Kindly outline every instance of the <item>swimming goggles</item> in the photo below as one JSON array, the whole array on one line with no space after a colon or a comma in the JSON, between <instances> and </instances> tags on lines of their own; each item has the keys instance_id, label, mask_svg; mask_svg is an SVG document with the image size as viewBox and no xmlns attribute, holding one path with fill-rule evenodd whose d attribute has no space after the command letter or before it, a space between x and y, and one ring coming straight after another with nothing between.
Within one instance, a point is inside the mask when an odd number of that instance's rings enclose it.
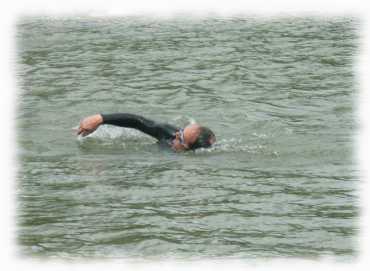
<instances>
[{"instance_id":1,"label":"swimming goggles","mask_svg":"<svg viewBox=\"0 0 370 271\"><path fill-rule=\"evenodd\" d=\"M180 137L180 143L183 145L185 145L184 136L184 129L179 129Z\"/></svg>"}]
</instances>

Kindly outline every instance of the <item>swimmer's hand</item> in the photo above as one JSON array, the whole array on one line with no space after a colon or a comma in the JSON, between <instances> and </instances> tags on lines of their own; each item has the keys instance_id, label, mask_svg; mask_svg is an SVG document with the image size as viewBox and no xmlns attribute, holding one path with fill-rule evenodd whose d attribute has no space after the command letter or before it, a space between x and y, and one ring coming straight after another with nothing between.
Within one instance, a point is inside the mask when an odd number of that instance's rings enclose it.
<instances>
[{"instance_id":1,"label":"swimmer's hand","mask_svg":"<svg viewBox=\"0 0 370 271\"><path fill-rule=\"evenodd\" d=\"M79 135L86 136L93 132L103 123L103 119L101 115L100 114L96 114L96 115L89 116L83 119L80 123L80 125L77 131L77 135Z\"/></svg>"}]
</instances>

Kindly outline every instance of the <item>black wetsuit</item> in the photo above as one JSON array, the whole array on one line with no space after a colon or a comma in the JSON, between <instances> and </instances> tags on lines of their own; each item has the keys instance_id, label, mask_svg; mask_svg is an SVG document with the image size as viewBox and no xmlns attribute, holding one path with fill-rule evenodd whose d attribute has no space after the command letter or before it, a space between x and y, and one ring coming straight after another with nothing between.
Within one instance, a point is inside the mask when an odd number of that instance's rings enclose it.
<instances>
[{"instance_id":1,"label":"black wetsuit","mask_svg":"<svg viewBox=\"0 0 370 271\"><path fill-rule=\"evenodd\" d=\"M143 117L138 115L126 113L116 113L112 114L101 114L103 120L103 124L108 124L123 127L136 129L140 131L157 139L161 143L165 143L171 145L176 136L175 134L180 128L167 124L163 123L159 123L149 119Z\"/></svg>"}]
</instances>

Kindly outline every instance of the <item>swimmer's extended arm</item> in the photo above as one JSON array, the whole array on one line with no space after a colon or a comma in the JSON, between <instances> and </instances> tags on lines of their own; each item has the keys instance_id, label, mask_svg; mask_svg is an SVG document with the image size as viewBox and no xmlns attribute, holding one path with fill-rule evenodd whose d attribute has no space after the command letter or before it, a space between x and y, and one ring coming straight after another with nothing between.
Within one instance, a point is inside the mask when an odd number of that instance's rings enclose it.
<instances>
[{"instance_id":1,"label":"swimmer's extended arm","mask_svg":"<svg viewBox=\"0 0 370 271\"><path fill-rule=\"evenodd\" d=\"M162 126L153 121L138 115L126 113L115 113L113 114L101 114L103 119L103 124L108 124L123 127L130 128L134 128L159 140L164 137L163 133Z\"/></svg>"},{"instance_id":2,"label":"swimmer's extended arm","mask_svg":"<svg viewBox=\"0 0 370 271\"><path fill-rule=\"evenodd\" d=\"M173 137L176 131L176 128L170 125L165 124L161 124L138 115L126 113L116 113L112 114L99 114L88 117L81 121L80 127L77 133L85 136L91 133L97 129L99 125L104 124L108 124L123 127L136 129L153 137L159 140Z\"/></svg>"}]
</instances>

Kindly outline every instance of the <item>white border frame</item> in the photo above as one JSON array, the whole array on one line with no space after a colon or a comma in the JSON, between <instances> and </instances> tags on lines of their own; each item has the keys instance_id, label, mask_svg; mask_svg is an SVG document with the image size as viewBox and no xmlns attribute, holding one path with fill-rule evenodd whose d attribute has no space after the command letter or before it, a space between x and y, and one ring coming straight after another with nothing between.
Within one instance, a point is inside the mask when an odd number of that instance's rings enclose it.
<instances>
[{"instance_id":1,"label":"white border frame","mask_svg":"<svg viewBox=\"0 0 370 271\"><path fill-rule=\"evenodd\" d=\"M1 40L1 52L5 54L5 62L2 56L0 67L2 82L0 105L2 124L3 128L1 132L2 165L1 212L2 216L1 229L2 242L1 261L4 270L75 270L100 270L104 269L119 270L123 268L135 270L201 270L208 269L223 270L227 269L238 270L252 269L257 270L274 270L278 269L291 270L303 269L308 270L317 269L326 270L330 269L337 270L366 270L366 260L369 255L369 183L369 142L369 118L370 98L368 78L369 74L369 21L370 15L365 1L355 0L350 1L298 0L269 1L257 0L250 1L246 0L221 0L137 0L133 1L117 0L105 0L101 1L93 0L23 0L14 0L6 5L2 4L0 18L2 39ZM360 251L359 258L353 262L347 263L335 263L329 259L320 261L294 260L280 259L265 261L220 260L208 261L186 262L167 261L161 262L103 261L90 261L69 263L56 260L26 260L15 255L16 251L15 242L15 176L16 172L15 127L14 123L16 103L15 64L15 26L16 20L25 15L38 15L59 16L78 15L101 16L147 15L166 18L182 14L190 14L194 16L219 16L242 15L274 16L285 15L352 16L359 18L363 25L361 31L361 44L356 67L360 91L359 98L356 102L357 114L361 124L356 140L356 156L359 162L361 174L359 189L361 199L360 236Z\"/></svg>"}]
</instances>

